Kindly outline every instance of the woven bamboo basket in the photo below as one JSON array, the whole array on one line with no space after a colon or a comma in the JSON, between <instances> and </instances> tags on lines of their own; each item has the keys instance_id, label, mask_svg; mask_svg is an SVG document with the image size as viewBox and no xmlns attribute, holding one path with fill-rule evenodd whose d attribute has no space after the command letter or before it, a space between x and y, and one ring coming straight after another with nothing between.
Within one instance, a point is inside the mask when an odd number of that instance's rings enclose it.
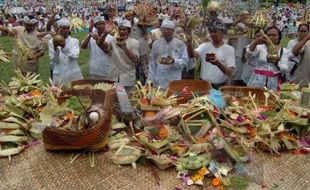
<instances>
[{"instance_id":1,"label":"woven bamboo basket","mask_svg":"<svg viewBox=\"0 0 310 190\"><path fill-rule=\"evenodd\" d=\"M76 150L80 149L95 150L103 149L107 144L109 132L111 128L112 111L113 107L112 107L115 97L115 90L112 90L105 92L101 90L96 90L85 89L81 90L74 90L62 92L61 96L59 97L62 102L65 99L74 95L81 96L89 96L92 100L93 103L101 103L103 107L104 113L99 123L91 128L83 130L77 131L68 131L63 129L53 128L48 127L44 129L43 134L43 140L45 149L50 150Z\"/></svg>"},{"instance_id":2,"label":"woven bamboo basket","mask_svg":"<svg viewBox=\"0 0 310 190\"><path fill-rule=\"evenodd\" d=\"M116 83L114 81L106 80L75 80L77 81L72 81L71 84L72 86L81 85L94 85L98 83L105 83L112 84Z\"/></svg>"},{"instance_id":3,"label":"woven bamboo basket","mask_svg":"<svg viewBox=\"0 0 310 190\"><path fill-rule=\"evenodd\" d=\"M210 82L205 81L201 80L174 80L176 81L171 81L168 86L167 93L167 95L168 97L172 95L172 94L176 94L178 99L177 103L180 104L185 103L194 98L193 94L196 96L202 96L208 94L208 91L212 88ZM190 92L185 93L181 90L185 87L187 87L189 91Z\"/></svg>"},{"instance_id":4,"label":"woven bamboo basket","mask_svg":"<svg viewBox=\"0 0 310 190\"><path fill-rule=\"evenodd\" d=\"M226 100L228 101L232 101L232 97L239 101L240 105L242 105L246 104L250 102L249 95L250 91L252 96L255 94L255 98L254 100L256 105L261 106L263 106L265 103L265 97L264 92L266 92L265 88L255 87L233 86L224 86L219 89L222 93L223 93ZM277 105L276 99L272 96L270 95L269 99L268 100L268 106L272 108L275 108Z\"/></svg>"}]
</instances>

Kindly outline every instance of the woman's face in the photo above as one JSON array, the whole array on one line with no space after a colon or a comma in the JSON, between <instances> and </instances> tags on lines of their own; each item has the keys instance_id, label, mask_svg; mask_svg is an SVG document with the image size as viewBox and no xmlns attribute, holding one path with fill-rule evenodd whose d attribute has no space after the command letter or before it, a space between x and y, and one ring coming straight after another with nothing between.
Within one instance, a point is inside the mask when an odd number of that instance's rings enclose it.
<instances>
[{"instance_id":1,"label":"woman's face","mask_svg":"<svg viewBox=\"0 0 310 190\"><path fill-rule=\"evenodd\" d=\"M267 31L267 35L270 39L274 45L278 45L279 44L279 40L280 38L278 34L278 31L275 29L271 29Z\"/></svg>"},{"instance_id":2,"label":"woman's face","mask_svg":"<svg viewBox=\"0 0 310 190\"><path fill-rule=\"evenodd\" d=\"M128 28L127 27L119 26L118 28L119 36L126 39L129 35L130 33Z\"/></svg>"},{"instance_id":3,"label":"woman's face","mask_svg":"<svg viewBox=\"0 0 310 190\"><path fill-rule=\"evenodd\" d=\"M307 27L305 26L301 26L298 31L298 37L300 40L304 38L308 35L309 31Z\"/></svg>"},{"instance_id":4,"label":"woman's face","mask_svg":"<svg viewBox=\"0 0 310 190\"><path fill-rule=\"evenodd\" d=\"M128 21L132 22L134 18L134 16L132 15L126 15L125 17Z\"/></svg>"}]
</instances>

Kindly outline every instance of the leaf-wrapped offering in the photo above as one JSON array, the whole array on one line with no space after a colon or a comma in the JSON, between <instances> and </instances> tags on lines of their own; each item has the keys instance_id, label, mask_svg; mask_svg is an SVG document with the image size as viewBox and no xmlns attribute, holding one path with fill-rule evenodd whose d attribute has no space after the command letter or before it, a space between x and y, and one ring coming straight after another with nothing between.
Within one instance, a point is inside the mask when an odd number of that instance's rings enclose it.
<instances>
[{"instance_id":1,"label":"leaf-wrapped offering","mask_svg":"<svg viewBox=\"0 0 310 190\"><path fill-rule=\"evenodd\" d=\"M136 168L135 163L140 157L142 153L141 149L140 149L126 145L125 145L121 147L116 151L116 153L109 159L111 159L113 163L118 164L132 164L135 169L135 166Z\"/></svg>"}]
</instances>

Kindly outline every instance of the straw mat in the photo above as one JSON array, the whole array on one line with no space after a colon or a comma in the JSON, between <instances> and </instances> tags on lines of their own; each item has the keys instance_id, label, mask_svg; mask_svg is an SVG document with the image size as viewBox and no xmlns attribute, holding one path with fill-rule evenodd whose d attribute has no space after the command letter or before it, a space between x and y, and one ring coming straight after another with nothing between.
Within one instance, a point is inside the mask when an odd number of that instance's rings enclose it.
<instances>
[{"instance_id":1,"label":"straw mat","mask_svg":"<svg viewBox=\"0 0 310 190\"><path fill-rule=\"evenodd\" d=\"M91 168L90 166L88 154L81 156L70 165L70 157L71 153L66 152L53 152L45 151L42 142L29 148L12 158L11 162L6 158L0 158L0 189L6 190L21 189L50 189L54 190L63 189L68 190L85 189L118 190L172 190L176 187L184 189L213 189L210 184L210 180L205 182L203 187L194 186L186 187L180 179L176 179L176 172L174 168L163 171L151 166L139 165L135 171L131 166L118 166L114 164L108 159L111 153L100 152L95 154L95 167ZM279 189L292 190L303 190L310 189L310 155L304 155L281 154L281 156L266 154L251 153L252 162L246 166L253 181L247 189L262 189L263 183L269 189L275 186ZM155 171L160 179L158 186L151 168Z\"/></svg>"}]
</instances>

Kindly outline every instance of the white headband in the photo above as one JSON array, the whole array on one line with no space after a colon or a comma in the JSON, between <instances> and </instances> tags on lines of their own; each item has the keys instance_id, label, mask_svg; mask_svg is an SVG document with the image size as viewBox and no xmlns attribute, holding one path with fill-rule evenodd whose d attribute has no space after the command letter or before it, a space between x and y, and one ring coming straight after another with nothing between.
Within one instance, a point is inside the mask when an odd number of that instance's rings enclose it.
<instances>
[{"instance_id":1,"label":"white headband","mask_svg":"<svg viewBox=\"0 0 310 190\"><path fill-rule=\"evenodd\" d=\"M131 28L131 22L125 19L123 20L118 23L120 27L121 26Z\"/></svg>"},{"instance_id":2,"label":"white headband","mask_svg":"<svg viewBox=\"0 0 310 190\"><path fill-rule=\"evenodd\" d=\"M94 20L94 24L95 24L99 22L104 22L105 20L106 19L102 16L97 16Z\"/></svg>"},{"instance_id":3,"label":"white headband","mask_svg":"<svg viewBox=\"0 0 310 190\"><path fill-rule=\"evenodd\" d=\"M175 23L172 21L168 19L165 19L162 23L161 28L169 28L175 30Z\"/></svg>"},{"instance_id":4,"label":"white headband","mask_svg":"<svg viewBox=\"0 0 310 190\"><path fill-rule=\"evenodd\" d=\"M37 20L35 18L31 19L27 16L25 16L24 19L23 19L25 24L36 24L37 22Z\"/></svg>"},{"instance_id":5,"label":"white headband","mask_svg":"<svg viewBox=\"0 0 310 190\"><path fill-rule=\"evenodd\" d=\"M62 19L58 21L57 22L58 27L69 26L70 26L70 21L67 19Z\"/></svg>"}]
</instances>

